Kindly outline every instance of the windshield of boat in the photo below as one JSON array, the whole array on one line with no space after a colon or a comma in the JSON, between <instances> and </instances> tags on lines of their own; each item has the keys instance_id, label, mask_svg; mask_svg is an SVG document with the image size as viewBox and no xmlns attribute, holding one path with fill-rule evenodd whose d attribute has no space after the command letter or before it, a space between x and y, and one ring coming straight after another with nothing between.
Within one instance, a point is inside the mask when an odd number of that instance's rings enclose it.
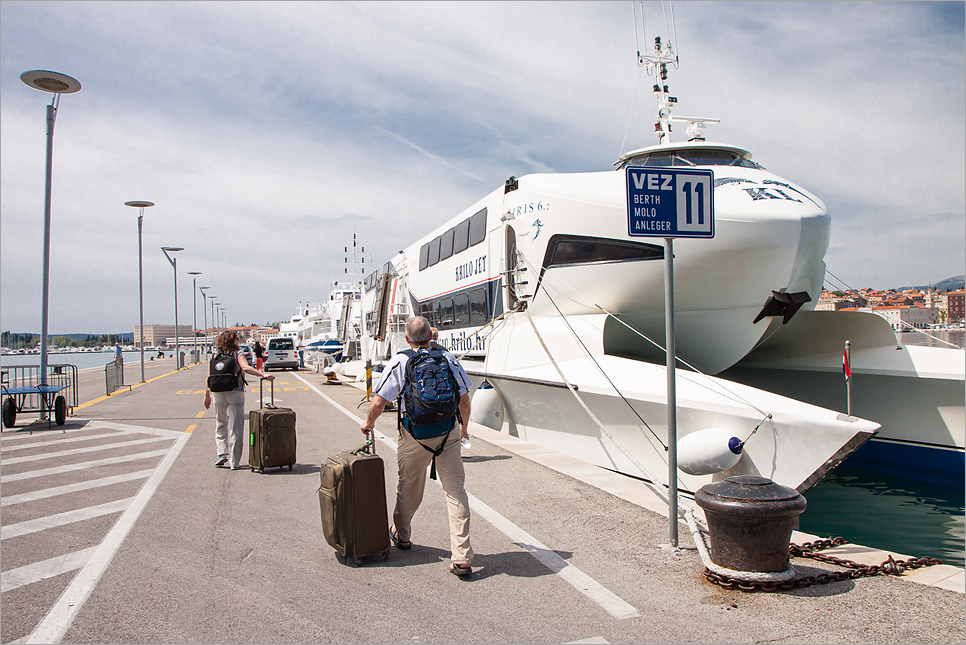
<instances>
[{"instance_id":1,"label":"windshield of boat","mask_svg":"<svg viewBox=\"0 0 966 645\"><path fill-rule=\"evenodd\" d=\"M630 158L621 166L659 166L663 167L674 166L735 166L759 169L764 169L760 165L748 159L744 159L736 153L727 150L694 148L665 151L655 151Z\"/></svg>"}]
</instances>

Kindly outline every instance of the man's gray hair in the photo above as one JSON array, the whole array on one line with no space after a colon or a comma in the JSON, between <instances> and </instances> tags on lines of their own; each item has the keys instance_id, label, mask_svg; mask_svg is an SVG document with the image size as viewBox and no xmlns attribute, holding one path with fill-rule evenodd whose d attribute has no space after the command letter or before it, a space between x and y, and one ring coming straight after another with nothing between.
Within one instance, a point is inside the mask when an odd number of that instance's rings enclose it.
<instances>
[{"instance_id":1,"label":"man's gray hair","mask_svg":"<svg viewBox=\"0 0 966 645\"><path fill-rule=\"evenodd\" d=\"M407 320L406 325L406 334L410 342L415 345L419 346L427 344L431 340L432 334L430 323L425 317L420 316L416 316Z\"/></svg>"}]
</instances>

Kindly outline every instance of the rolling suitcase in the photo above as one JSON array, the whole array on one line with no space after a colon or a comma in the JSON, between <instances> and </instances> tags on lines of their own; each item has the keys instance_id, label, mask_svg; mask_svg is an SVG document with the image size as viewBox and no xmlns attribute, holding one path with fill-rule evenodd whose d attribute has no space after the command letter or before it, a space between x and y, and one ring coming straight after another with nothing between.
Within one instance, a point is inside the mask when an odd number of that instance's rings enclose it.
<instances>
[{"instance_id":1,"label":"rolling suitcase","mask_svg":"<svg viewBox=\"0 0 966 645\"><path fill-rule=\"evenodd\" d=\"M274 386L272 382L271 391L271 402L260 409L251 411L249 418L249 464L253 472L263 473L265 468L277 467L282 468L287 465L290 471L296 462L296 416L293 410L285 408L277 408L274 404ZM260 380L260 401L262 401L262 380Z\"/></svg>"},{"instance_id":2,"label":"rolling suitcase","mask_svg":"<svg viewBox=\"0 0 966 645\"><path fill-rule=\"evenodd\" d=\"M320 473L321 484L318 490L323 531L326 540L346 562L351 557L358 567L363 557L380 554L386 559L390 548L384 467L383 459L375 454L374 437L353 451L344 451L328 458Z\"/></svg>"}]
</instances>

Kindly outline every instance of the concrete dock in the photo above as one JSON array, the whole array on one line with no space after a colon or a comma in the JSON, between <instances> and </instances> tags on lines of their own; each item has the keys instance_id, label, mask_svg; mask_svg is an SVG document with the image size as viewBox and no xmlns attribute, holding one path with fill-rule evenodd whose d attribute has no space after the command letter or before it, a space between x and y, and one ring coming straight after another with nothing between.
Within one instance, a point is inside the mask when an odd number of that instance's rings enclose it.
<instances>
[{"instance_id":1,"label":"concrete dock","mask_svg":"<svg viewBox=\"0 0 966 645\"><path fill-rule=\"evenodd\" d=\"M667 510L646 485L479 426L471 426L472 448L463 454L471 503L475 574L465 580L449 574L448 529L443 492L431 481L413 526L414 548L357 566L340 563L322 536L317 494L320 466L329 455L361 445L360 420L365 414L364 392L350 384L326 385L324 375L306 371L276 373L275 402L298 413L298 461L293 470L256 473L215 468L214 413L202 406L207 363L176 371L173 358L147 363L146 384L139 384L139 364L126 365L126 382L135 386L104 397L103 369L81 371L81 404L64 427L51 427L26 414L0 436L0 569L0 638L1 642L258 643L931 643L964 642L964 570L940 565L897 576L878 576L778 593L731 592L708 583L685 523L680 523L680 548L668 548ZM386 461L387 498L391 509L395 487L395 413L380 417L377 450ZM837 548L839 557L877 564L887 555L851 545ZM839 570L835 565L793 558L799 576ZM258 408L258 383L248 386L246 410ZM796 532L797 543L814 539Z\"/></svg>"}]
</instances>

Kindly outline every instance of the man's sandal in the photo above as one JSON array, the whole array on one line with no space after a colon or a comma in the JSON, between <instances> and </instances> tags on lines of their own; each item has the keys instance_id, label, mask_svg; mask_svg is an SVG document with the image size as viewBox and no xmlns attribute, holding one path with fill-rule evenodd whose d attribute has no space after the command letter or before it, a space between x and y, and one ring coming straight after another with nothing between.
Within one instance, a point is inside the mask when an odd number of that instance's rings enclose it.
<instances>
[{"instance_id":1,"label":"man's sandal","mask_svg":"<svg viewBox=\"0 0 966 645\"><path fill-rule=\"evenodd\" d=\"M412 541L404 541L400 540L396 531L394 527L392 527L389 534L390 538L397 548L404 550L409 550L412 546Z\"/></svg>"},{"instance_id":2,"label":"man's sandal","mask_svg":"<svg viewBox=\"0 0 966 645\"><path fill-rule=\"evenodd\" d=\"M467 564L454 564L449 568L450 572L456 575L461 576L467 576L471 574L472 570L471 565Z\"/></svg>"}]
</instances>

